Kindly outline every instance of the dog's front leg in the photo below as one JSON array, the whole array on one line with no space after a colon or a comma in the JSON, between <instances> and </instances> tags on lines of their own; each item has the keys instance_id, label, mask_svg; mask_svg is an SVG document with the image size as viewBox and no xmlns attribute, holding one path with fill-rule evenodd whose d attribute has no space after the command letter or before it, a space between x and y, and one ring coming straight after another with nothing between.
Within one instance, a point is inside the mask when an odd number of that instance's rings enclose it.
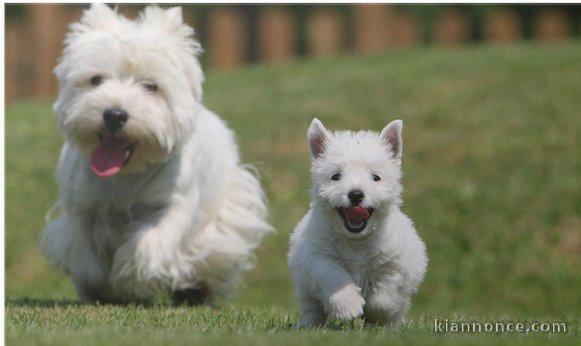
<instances>
[{"instance_id":1,"label":"dog's front leg","mask_svg":"<svg viewBox=\"0 0 581 346\"><path fill-rule=\"evenodd\" d=\"M333 318L346 321L356 318L362 315L365 302L361 295L361 290L355 283L352 278L344 268L334 260L326 257L323 257L312 260L312 277L315 284L320 292L323 304L327 313Z\"/></svg>"},{"instance_id":2,"label":"dog's front leg","mask_svg":"<svg viewBox=\"0 0 581 346\"><path fill-rule=\"evenodd\" d=\"M116 295L123 299L139 301L149 299L158 291L170 289L186 280L190 276L192 268L182 261L180 254L180 246L185 234L190 230L194 222L194 216L197 205L197 195L186 199L183 195L172 196L170 204L149 216L145 220L135 221L135 230L132 237L116 251L114 258L111 279L113 289Z\"/></svg>"},{"instance_id":3,"label":"dog's front leg","mask_svg":"<svg viewBox=\"0 0 581 346\"><path fill-rule=\"evenodd\" d=\"M60 216L48 224L43 231L40 244L42 251L54 261L56 265L70 275L76 287L80 300L94 302L96 301L105 302L111 301L108 288L108 275L107 266L98 255L99 249L92 236L95 232L92 215L81 209L72 207L70 204L65 206L64 210Z\"/></svg>"}]
</instances>

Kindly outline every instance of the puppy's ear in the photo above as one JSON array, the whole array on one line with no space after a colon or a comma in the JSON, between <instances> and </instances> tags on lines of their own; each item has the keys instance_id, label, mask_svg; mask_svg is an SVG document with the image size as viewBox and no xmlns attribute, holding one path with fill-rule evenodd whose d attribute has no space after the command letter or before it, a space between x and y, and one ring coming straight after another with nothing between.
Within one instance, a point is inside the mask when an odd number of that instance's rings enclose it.
<instances>
[{"instance_id":1,"label":"puppy's ear","mask_svg":"<svg viewBox=\"0 0 581 346\"><path fill-rule=\"evenodd\" d=\"M313 159L320 157L325 151L329 135L327 131L321 122L316 118L314 118L307 132L311 155Z\"/></svg>"},{"instance_id":2,"label":"puppy's ear","mask_svg":"<svg viewBox=\"0 0 581 346\"><path fill-rule=\"evenodd\" d=\"M392 158L400 164L401 162L403 150L403 141L402 139L403 121L400 119L391 122L380 132L380 137L383 142L387 147Z\"/></svg>"}]
</instances>

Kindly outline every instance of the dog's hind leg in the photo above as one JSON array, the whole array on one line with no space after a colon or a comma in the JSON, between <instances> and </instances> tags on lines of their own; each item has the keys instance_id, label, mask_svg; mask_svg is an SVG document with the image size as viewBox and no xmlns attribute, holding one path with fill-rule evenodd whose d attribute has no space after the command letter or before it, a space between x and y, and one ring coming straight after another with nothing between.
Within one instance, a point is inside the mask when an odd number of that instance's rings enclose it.
<instances>
[{"instance_id":1,"label":"dog's hind leg","mask_svg":"<svg viewBox=\"0 0 581 346\"><path fill-rule=\"evenodd\" d=\"M319 327L324 325L326 321L326 315L323 306L320 302L315 299L311 297L300 297L300 312L301 314L300 321L297 326L299 328L310 328Z\"/></svg>"},{"instance_id":2,"label":"dog's hind leg","mask_svg":"<svg viewBox=\"0 0 581 346\"><path fill-rule=\"evenodd\" d=\"M173 291L171 294L172 301L175 306L179 306L185 304L188 306L197 306L202 305L211 304L212 299L212 295L210 290L208 286L202 282L195 287Z\"/></svg>"},{"instance_id":3,"label":"dog's hind leg","mask_svg":"<svg viewBox=\"0 0 581 346\"><path fill-rule=\"evenodd\" d=\"M81 300L89 303L110 304L122 304L123 302L114 298L112 295L110 287L107 287L107 285L90 285L86 283L77 281L78 280L73 279L78 296Z\"/></svg>"}]
</instances>

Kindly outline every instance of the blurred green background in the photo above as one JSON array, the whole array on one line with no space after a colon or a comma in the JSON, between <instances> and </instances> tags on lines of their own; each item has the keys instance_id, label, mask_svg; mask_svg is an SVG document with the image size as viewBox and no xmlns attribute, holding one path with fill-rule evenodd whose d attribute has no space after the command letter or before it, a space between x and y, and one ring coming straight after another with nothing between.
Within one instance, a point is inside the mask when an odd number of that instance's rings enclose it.
<instances>
[{"instance_id":1,"label":"blurred green background","mask_svg":"<svg viewBox=\"0 0 581 346\"><path fill-rule=\"evenodd\" d=\"M260 168L272 211L271 220L279 232L267 239L259 254L257 266L237 300L242 303L292 306L291 287L285 261L289 231L308 208L309 166L305 132L313 115L320 117L330 129L380 129L390 120L402 116L405 124L404 209L414 220L427 243L431 260L427 278L416 300L417 311L475 310L528 313L580 312L581 305L579 261L581 257L581 159L578 140L581 129L578 94L581 89L581 44L577 42L551 46L525 45L508 48L481 47L450 51L423 49L364 58L345 58L286 64L278 67L254 67L234 72L209 71L205 91L205 104L225 118L237 134L244 160ZM35 244L46 213L57 196L54 175L61 140L48 101L14 103L6 111L6 279L8 299L75 299L71 285L40 256Z\"/></svg>"}]
</instances>

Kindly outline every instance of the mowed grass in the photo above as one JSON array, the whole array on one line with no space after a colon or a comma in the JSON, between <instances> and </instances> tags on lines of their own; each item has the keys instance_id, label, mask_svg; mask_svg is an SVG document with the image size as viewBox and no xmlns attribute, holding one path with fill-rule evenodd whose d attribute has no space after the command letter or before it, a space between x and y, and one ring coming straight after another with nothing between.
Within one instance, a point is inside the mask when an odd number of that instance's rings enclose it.
<instances>
[{"instance_id":1,"label":"mowed grass","mask_svg":"<svg viewBox=\"0 0 581 346\"><path fill-rule=\"evenodd\" d=\"M6 109L6 249L7 341L11 344L132 344L227 343L235 345L304 344L473 343L544 343L548 341L576 343L581 309L581 153L581 41L564 44L503 47L476 46L454 50L419 49L366 57L346 57L312 61L296 61L274 67L256 66L230 72L208 71L204 98L207 106L222 116L236 132L244 161L259 167L270 203L272 224L278 229L259 250L257 264L233 302L220 302L217 308L172 308L162 296L154 307L78 305L72 284L38 253L37 240L45 215L58 194L53 174L62 140L56 128L50 100L13 104ZM285 259L289 234L308 206L309 172L306 131L314 114L331 129L380 129L397 116L404 118L404 209L414 220L428 247L431 265L405 325L395 330L363 327L361 321L346 325L330 324L325 330L297 331L291 327L298 319ZM433 318L463 321L568 321L567 335L442 335L433 333Z\"/></svg>"}]
</instances>

